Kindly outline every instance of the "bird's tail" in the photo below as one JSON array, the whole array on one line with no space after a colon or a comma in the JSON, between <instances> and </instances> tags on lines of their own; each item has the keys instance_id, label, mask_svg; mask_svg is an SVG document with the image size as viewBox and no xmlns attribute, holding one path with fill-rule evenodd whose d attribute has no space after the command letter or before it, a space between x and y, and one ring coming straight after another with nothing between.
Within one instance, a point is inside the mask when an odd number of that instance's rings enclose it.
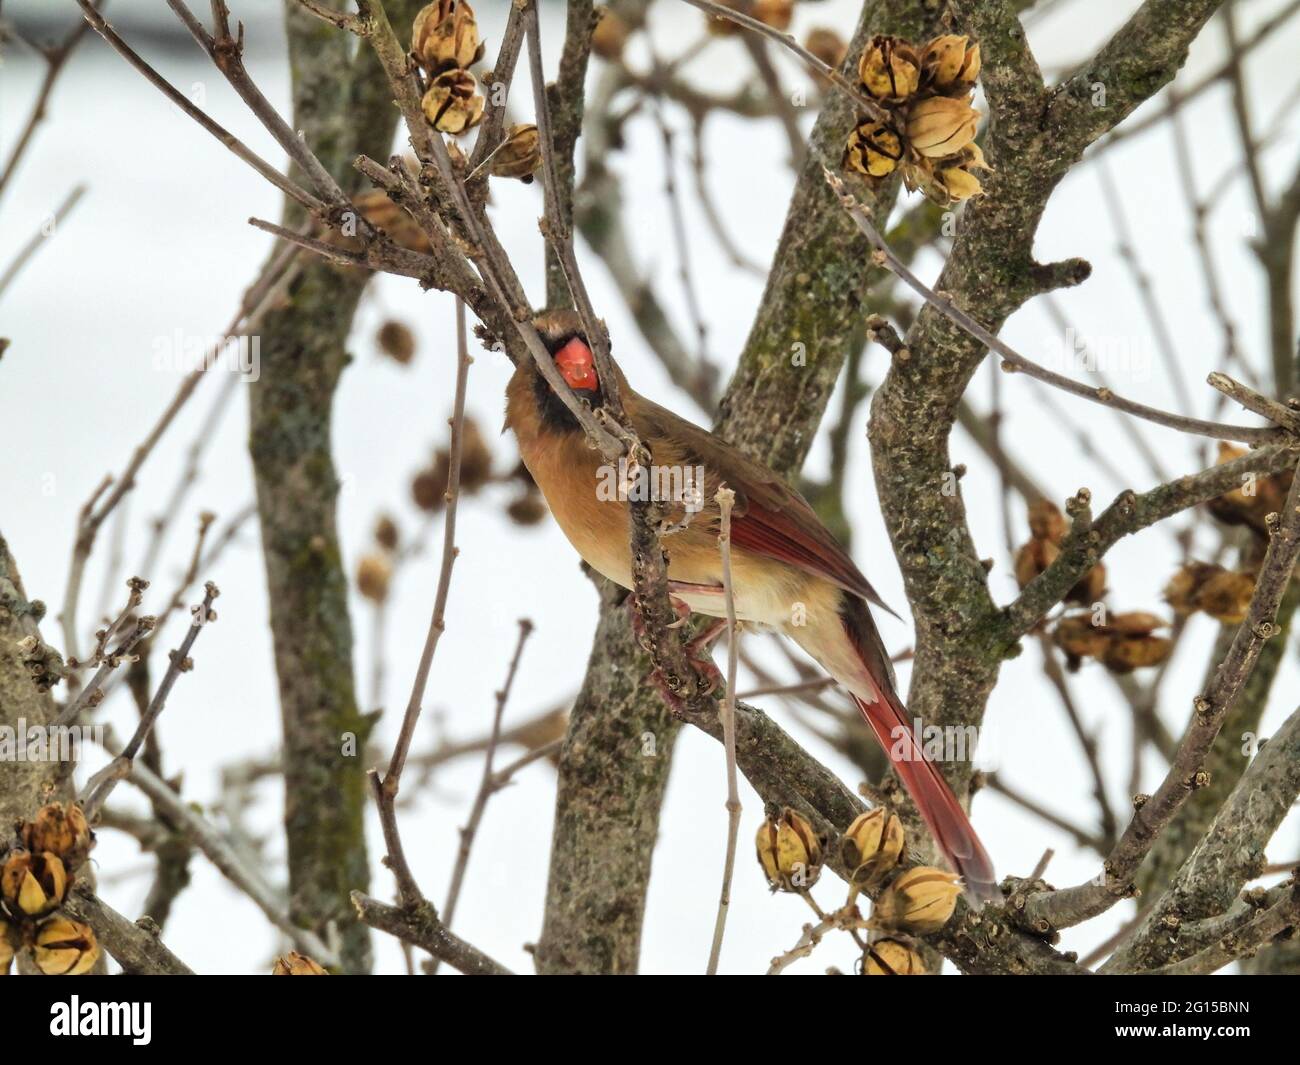
<instances>
[{"instance_id":1,"label":"bird's tail","mask_svg":"<svg viewBox=\"0 0 1300 1065\"><path fill-rule=\"evenodd\" d=\"M895 689L891 668L865 604L855 599L844 612L844 628L862 663L871 692L852 692L854 701L884 749L894 769L951 866L963 876L970 891L983 900L997 895L994 867L965 811L937 767L928 759L909 722L906 710ZM863 697L874 694L874 700Z\"/></svg>"}]
</instances>

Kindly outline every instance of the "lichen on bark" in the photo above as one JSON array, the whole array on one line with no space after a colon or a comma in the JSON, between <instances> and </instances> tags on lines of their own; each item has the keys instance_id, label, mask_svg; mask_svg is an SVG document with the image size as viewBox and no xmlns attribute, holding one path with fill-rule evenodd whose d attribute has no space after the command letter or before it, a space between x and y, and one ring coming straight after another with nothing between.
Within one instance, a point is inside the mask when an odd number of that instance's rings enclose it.
<instances>
[{"instance_id":1,"label":"lichen on bark","mask_svg":"<svg viewBox=\"0 0 1300 1065\"><path fill-rule=\"evenodd\" d=\"M331 449L332 403L348 358L345 346L367 275L346 275L321 261L308 262L287 295L285 305L267 316L262 333L260 379L250 387L250 448L256 483L284 741L285 813L292 920L323 934L331 923L339 930L344 970L365 971L370 967L369 931L357 918L348 893L369 887L369 871L364 832L364 767L359 760L371 722L358 708L352 666L353 639L347 599L347 579L335 520L339 484ZM317 19L292 2L284 4L292 79L293 125L347 192L360 182L350 163L359 152L383 157L390 148L397 117L388 84L370 48L358 50L350 36ZM396 25L407 25L420 4L405 0L389 4ZM302 210L290 201L284 211L286 225L301 225ZM355 736L354 755L343 753L347 736Z\"/></svg>"}]
</instances>

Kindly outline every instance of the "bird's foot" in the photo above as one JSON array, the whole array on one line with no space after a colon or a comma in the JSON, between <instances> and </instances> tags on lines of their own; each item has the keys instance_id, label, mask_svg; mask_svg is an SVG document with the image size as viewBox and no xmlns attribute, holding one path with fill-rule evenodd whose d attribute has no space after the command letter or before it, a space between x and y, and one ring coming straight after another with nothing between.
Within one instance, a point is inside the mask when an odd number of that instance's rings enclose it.
<instances>
[{"instance_id":1,"label":"bird's foot","mask_svg":"<svg viewBox=\"0 0 1300 1065\"><path fill-rule=\"evenodd\" d=\"M640 646L646 647L646 632L644 622L638 607L635 594L629 594L624 601L624 605L629 613L633 634ZM674 621L667 624L666 628L673 629L680 628L688 622L691 615L691 609L682 600L670 595L670 603L676 616Z\"/></svg>"},{"instance_id":2,"label":"bird's foot","mask_svg":"<svg viewBox=\"0 0 1300 1065\"><path fill-rule=\"evenodd\" d=\"M685 702L670 686L662 670L657 667L653 667L650 676L651 682L665 703L669 708L674 717L683 717L685 710Z\"/></svg>"},{"instance_id":3,"label":"bird's foot","mask_svg":"<svg viewBox=\"0 0 1300 1065\"><path fill-rule=\"evenodd\" d=\"M725 678L712 659L705 657L688 656L689 661L706 684L702 694L710 696L716 692L725 690Z\"/></svg>"}]
</instances>

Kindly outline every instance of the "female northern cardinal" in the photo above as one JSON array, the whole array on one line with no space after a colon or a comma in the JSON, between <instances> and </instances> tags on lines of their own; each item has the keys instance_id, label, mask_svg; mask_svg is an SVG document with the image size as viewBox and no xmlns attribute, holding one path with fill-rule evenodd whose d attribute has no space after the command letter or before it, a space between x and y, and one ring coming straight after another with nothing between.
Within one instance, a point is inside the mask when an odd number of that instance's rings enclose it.
<instances>
[{"instance_id":1,"label":"female northern cardinal","mask_svg":"<svg viewBox=\"0 0 1300 1065\"><path fill-rule=\"evenodd\" d=\"M851 694L949 861L976 893L987 896L995 881L992 864L967 817L941 774L923 755L896 690L892 667L867 605L869 601L887 609L854 563L822 524L807 501L774 473L717 437L631 391L619 371L620 392L630 425L650 450L655 470L703 470L694 514L690 502L675 499L678 530L665 538L671 594L676 606L716 618L726 617L718 536L720 517L714 496L722 483L737 493L731 526L733 595L738 619L781 631L793 639ZM506 424L516 435L521 456L565 535L590 566L624 588L632 589L627 495L610 497L611 472L587 442L583 428L548 385L530 358L520 362L508 386ZM603 402L595 361L576 313L552 310L534 321L564 380L595 409ZM726 626L720 623L692 645L693 651ZM665 477L657 483L682 485L684 478Z\"/></svg>"}]
</instances>

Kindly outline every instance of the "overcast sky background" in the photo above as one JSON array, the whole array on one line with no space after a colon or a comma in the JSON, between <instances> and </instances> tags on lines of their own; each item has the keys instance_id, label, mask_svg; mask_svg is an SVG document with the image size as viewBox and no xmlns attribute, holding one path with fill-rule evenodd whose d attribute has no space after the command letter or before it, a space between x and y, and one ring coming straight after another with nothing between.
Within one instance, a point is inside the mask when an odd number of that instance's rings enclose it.
<instances>
[{"instance_id":1,"label":"overcast sky background","mask_svg":"<svg viewBox=\"0 0 1300 1065\"><path fill-rule=\"evenodd\" d=\"M157 338L220 334L270 246L247 217L279 218L280 196L92 37L59 82L47 121L0 208L0 262L6 263L74 184L87 184L86 198L0 301L0 334L11 339L0 373L10 444L0 465L0 522L31 594L51 604L43 635L54 644L77 512L107 471L116 472L174 393L181 375L155 367ZM522 615L536 622L506 718L509 726L573 693L581 682L594 627L596 594L553 523L523 529L502 519L507 488L462 503L448 628L439 647L416 747L485 733ZM336 407L333 449L343 484L338 521L351 573L381 509L416 530L408 480L445 435L454 366L452 298L402 279L379 278L360 313ZM184 772L184 797L203 804L216 799L221 766L273 753L280 730L264 575L254 522L208 573L221 586L220 623L205 631L159 725L167 773ZM643 971L703 972L713 923L726 829L723 752L713 740L687 728L677 746L646 918ZM1198 416L1211 410L1205 373L1220 366L1221 343L1192 247L1168 130L1163 127L1108 154L1134 237L1169 322ZM475 847L455 929L515 970L532 970L524 945L540 935L553 807L554 771L540 763L492 801ZM1095 169L1080 166L1053 196L1034 251L1040 262L1079 255L1094 263L1093 278L1058 299L1089 340L1138 355L1110 383L1145 402L1175 409L1180 403L1156 355L1150 326L1117 253ZM1058 700L1043 681L1036 647L1006 666L990 704L982 760L1039 801L1090 826L1095 820L1090 781ZM1086 484L1099 502L1154 483L1105 412L1058 396L1127 480L1103 475L1023 380L1006 378L1008 448L1060 500ZM709 121L710 182L731 230L750 258L770 262L792 186L780 126L716 116ZM199 857L166 931L168 945L198 972L264 972L282 943L254 906ZM762 802L744 783L741 851L722 970L755 973L796 940L809 913L797 897L768 895L749 843L762 815ZM158 2L112 0L114 24L182 89L203 83L209 112L273 161L278 150ZM691 334L662 196L662 152L654 123L638 120L617 159L637 252L684 335ZM159 608L187 561L200 508L227 518L253 499L244 396L238 396L211 441L199 484L176 523L146 608ZM402 817L407 850L425 893L440 901L482 765L476 756L451 765ZM709 353L730 373L761 295L761 282L727 263L687 194L694 265L709 325ZM989 791L978 796L973 816L1000 871L1027 875L1047 846L1057 849L1047 878L1061 886L1095 874L1099 860ZM1242 348L1262 367L1267 347L1260 276L1246 243L1253 226L1247 183L1237 175L1210 222ZM426 630L439 560L435 527L431 550L404 572L391 607L382 749L389 750ZM132 570L221 381L206 382L150 459L131 498L124 556ZM859 409L847 482L857 560L889 603L906 603L876 502L865 438L866 407ZM1137 7L1137 0L1068 4L1030 26L1030 40L1045 68L1057 72L1091 51ZM1107 558L1113 607L1166 613L1160 592L1179 558L1170 531L1154 530L1119 545ZM630 379L640 391L703 421L646 349L598 261L579 245L590 288ZM1099 729L1115 807L1124 810L1131 725L1110 681L1093 664L1072 681L1088 725ZM952 457L971 468L963 486L979 553L997 558L991 587L1003 602L1016 591L1002 541L995 476L959 430ZM494 182L493 217L535 302L541 302L540 186ZM1300 31L1293 22L1254 54L1248 67L1256 125L1265 128L1293 90ZM248 66L267 96L287 113L288 86L277 6L243 1L233 12L247 24ZM1188 110L1204 191L1234 167L1238 150L1225 87L1216 87ZM103 831L95 854L106 899L135 918L151 881L153 859L117 833ZM1198 615L1167 680L1160 713L1178 735L1218 626ZM471 369L468 410L489 432L502 470L515 463L512 439L498 436L508 364L484 352ZM12 144L42 70L13 48L0 75L0 147ZM1015 315L1002 336L1028 354L1062 368L1063 336L1039 305ZM697 38L702 16L684 4L661 0L652 19L657 50L667 57ZM281 783L268 780L250 822L269 837L266 876L282 883ZM389 316L408 322L420 338L417 359L404 368L376 355L373 332ZM747 68L740 45L724 42L687 70L721 88ZM1200 444L1150 426L1143 430L1173 474L1200 468ZM799 4L795 32L826 24L850 34L857 0ZM1291 178L1300 130L1291 119L1263 156L1270 190ZM81 639L93 631L110 531L105 530L82 592ZM1087 952L1131 913L1128 903L1064 937L1062 948ZM358 691L365 697L372 658L368 603L353 599ZM1182 78L1187 84L1223 57L1222 27L1213 24L1196 44ZM1265 719L1264 735L1295 707L1297 670L1290 652ZM770 699L759 702L854 785L858 774ZM848 938L827 943L793 972L853 966ZM9 0L4 14L53 28L52 12L75 4ZM490 59L500 38L505 0L477 4ZM562 5L544 4L544 39L553 60L562 36ZM1300 838L1293 818L1268 853L1274 862L1295 857ZM397 942L376 934L377 971L401 971ZM1281 5L1279 0L1241 4L1244 33ZM373 892L391 894L372 817ZM885 618L881 631L892 650L910 646L910 627ZM131 703L118 697L104 711L120 732L134 721ZM829 875L813 893L827 908L842 902L841 884ZM990 367L972 384L972 401L986 409ZM871 348L863 371L877 383L886 357ZM140 795L123 786L113 802L147 812ZM802 88L806 76L778 56L785 84ZM820 438L807 468L824 472L828 449ZM686 119L669 110L686 162ZM1142 788L1154 789L1164 769L1152 759ZM185 624L178 614L164 638L173 647ZM932 279L940 262L928 255L920 273Z\"/></svg>"}]
</instances>

